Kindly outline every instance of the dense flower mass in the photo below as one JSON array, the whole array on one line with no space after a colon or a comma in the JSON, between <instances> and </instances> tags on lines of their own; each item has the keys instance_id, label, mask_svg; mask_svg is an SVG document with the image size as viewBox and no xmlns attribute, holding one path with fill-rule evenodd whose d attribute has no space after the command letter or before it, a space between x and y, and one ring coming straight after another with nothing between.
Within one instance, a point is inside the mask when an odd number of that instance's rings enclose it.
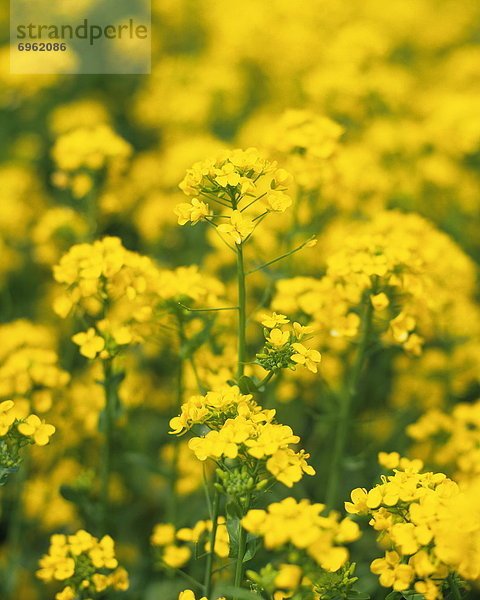
<instances>
[{"instance_id":1,"label":"dense flower mass","mask_svg":"<svg viewBox=\"0 0 480 600\"><path fill-rule=\"evenodd\" d=\"M80 595L88 594L97 598L106 591L111 589L123 591L128 589L129 585L128 575L124 568L118 566L118 562L115 556L114 541L110 536L105 536L99 540L84 530L79 530L73 535L54 534L51 538L49 552L41 558L39 562L40 568L37 572L37 577L47 582L54 581L61 582L64 586L62 590L55 595L56 600L73 600Z\"/></svg>"},{"instance_id":2,"label":"dense flower mass","mask_svg":"<svg viewBox=\"0 0 480 600\"><path fill-rule=\"evenodd\" d=\"M457 404L450 413L445 412L435 409L428 411L415 423L410 424L407 428L407 433L414 441L416 445L416 453L421 455L436 465L453 473L457 481L474 482L480 473L479 459L480 455L480 401L471 404L463 403Z\"/></svg>"},{"instance_id":3,"label":"dense flower mass","mask_svg":"<svg viewBox=\"0 0 480 600\"><path fill-rule=\"evenodd\" d=\"M325 275L319 279L300 277L280 281L277 285L277 294L272 304L274 310L308 315L324 334L341 338L353 338L359 333L361 321L358 308L363 301L372 305L373 320L386 344L398 344L411 354L420 354L425 340L439 333L453 336L463 334L465 325L457 317L459 303L468 310L472 306L475 281L475 269L470 259L445 235L419 216L391 211L379 214L369 222L354 224L339 224L328 233L325 247L328 251ZM478 316L476 315L473 327L478 328Z\"/></svg>"},{"instance_id":4,"label":"dense flower mass","mask_svg":"<svg viewBox=\"0 0 480 600\"><path fill-rule=\"evenodd\" d=\"M224 153L218 157L193 164L179 186L186 195L192 197L191 203L180 203L175 209L180 226L190 222L194 224L203 220L214 226L219 234L224 236L225 240L236 245L240 245L248 240L262 219L270 212L283 213L292 203L291 198L285 193L292 177L285 169L278 168L276 161L271 161L263 157L255 147L244 150L238 149ZM220 214L212 213L208 202L217 208L219 206L227 209Z\"/></svg>"},{"instance_id":5,"label":"dense flower mass","mask_svg":"<svg viewBox=\"0 0 480 600\"><path fill-rule=\"evenodd\" d=\"M209 430L204 436L191 438L188 445L199 460L204 461L208 458L215 459L238 459L241 463L252 464L252 459L256 459L258 467L262 466L271 475L289 487L301 479L304 473L312 475L316 472L307 462L309 455L302 450L297 452L290 446L299 442L300 438L294 434L290 427L275 422L275 410L264 410L248 395L241 394L239 388L227 386L217 391L208 392L205 396L194 396L181 406L181 414L170 421L173 434L181 434L199 424L208 426ZM261 474L261 469L255 468L257 480ZM251 489L256 484L252 478Z\"/></svg>"},{"instance_id":6,"label":"dense flower mass","mask_svg":"<svg viewBox=\"0 0 480 600\"><path fill-rule=\"evenodd\" d=\"M480 276L480 78L480 3L469 0L364 1L152 0L117 22L123 34L104 45L93 39L94 61L44 38L0 46L0 600L379 600L474 600L480 591ZM46 22L98 22L98 1L26 2ZM0 9L0 25L14 27L16 14Z\"/></svg>"},{"instance_id":7,"label":"dense flower mass","mask_svg":"<svg viewBox=\"0 0 480 600\"><path fill-rule=\"evenodd\" d=\"M250 532L263 536L266 548L281 547L289 543L298 549L304 550L323 568L329 571L336 571L345 564L348 557L348 550L341 545L356 540L360 534L358 525L348 518L340 520L338 514L332 513L325 517L321 514L325 507L321 504L311 504L305 500L298 502L291 498L287 498L279 503L271 504L266 511L256 509L249 511L242 521L243 526Z\"/></svg>"},{"instance_id":8,"label":"dense flower mass","mask_svg":"<svg viewBox=\"0 0 480 600\"><path fill-rule=\"evenodd\" d=\"M307 110L287 110L277 122L267 132L265 141L267 146L284 159L288 170L294 177L295 183L302 189L310 190L321 187L324 192L329 189L332 191L332 184L338 183L339 173L339 168L336 157L339 147L339 139L345 130L337 123L326 117Z\"/></svg>"},{"instance_id":9,"label":"dense flower mass","mask_svg":"<svg viewBox=\"0 0 480 600\"><path fill-rule=\"evenodd\" d=\"M59 171L54 175L53 182L59 187L70 188L74 197L81 198L87 195L92 189L95 183L94 173L106 169L110 171L117 171L123 167L132 150L131 145L119 136L107 124L97 124L90 127L80 127L67 132L58 138L52 150L52 157Z\"/></svg>"},{"instance_id":10,"label":"dense flower mass","mask_svg":"<svg viewBox=\"0 0 480 600\"><path fill-rule=\"evenodd\" d=\"M285 553L286 559L273 574L274 598L283 598L282 590L286 596L310 597L308 594L321 592L322 581L327 573L340 571L347 561L349 553L345 545L358 539L360 532L358 525L349 518L340 519L339 514L333 511L324 516L325 505L316 503L312 504L306 500L298 502L293 498L289 497L280 502L271 504L265 510L255 509L249 511L242 520L243 527L248 531L263 538L263 543L267 549ZM249 573L250 578L262 588L268 585L268 567L258 574ZM338 584L337 591L342 587Z\"/></svg>"},{"instance_id":11,"label":"dense flower mass","mask_svg":"<svg viewBox=\"0 0 480 600\"><path fill-rule=\"evenodd\" d=\"M149 258L123 248L120 238L108 237L91 244L80 244L72 247L54 268L55 280L64 286L64 292L57 296L54 306L55 311L64 318L72 311L91 322L93 326L73 336L73 340L80 348L80 353L89 358L112 356L124 346L145 340L153 334L158 323L161 310L169 303L190 302L199 301L208 305L216 300L223 290L222 284L213 278L201 275L196 267L181 267L175 270L162 270Z\"/></svg>"},{"instance_id":12,"label":"dense flower mass","mask_svg":"<svg viewBox=\"0 0 480 600\"><path fill-rule=\"evenodd\" d=\"M379 458L386 468L395 470L393 475L382 478L382 483L369 490L358 488L352 491L351 502L345 503L346 511L355 514L367 514L371 516L370 524L378 533L378 539L387 550L384 557L376 559L371 564L371 571L379 576L381 585L399 591L414 590L430 600L444 597L442 589L447 585L446 581L456 573L466 580L476 580L480 573L478 568L479 560L478 554L480 530L478 526L478 509L471 504L474 500L471 491L461 491L456 483L442 473L420 472L423 466L422 461L401 459L397 453L383 454Z\"/></svg>"}]
</instances>

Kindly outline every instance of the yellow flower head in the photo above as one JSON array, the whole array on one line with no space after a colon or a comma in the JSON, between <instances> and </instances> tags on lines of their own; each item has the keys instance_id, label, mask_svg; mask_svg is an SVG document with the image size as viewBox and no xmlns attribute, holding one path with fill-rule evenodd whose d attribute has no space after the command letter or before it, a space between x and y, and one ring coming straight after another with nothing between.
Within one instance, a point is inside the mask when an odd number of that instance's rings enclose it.
<instances>
[{"instance_id":1,"label":"yellow flower head","mask_svg":"<svg viewBox=\"0 0 480 600\"><path fill-rule=\"evenodd\" d=\"M80 332L72 336L72 341L80 347L80 353L84 356L91 359L95 358L105 347L105 341L102 337L98 335L95 329L91 327L85 332Z\"/></svg>"},{"instance_id":2,"label":"yellow flower head","mask_svg":"<svg viewBox=\"0 0 480 600\"><path fill-rule=\"evenodd\" d=\"M55 432L55 428L53 425L47 424L36 415L32 415L28 416L25 422L20 423L18 426L18 431L24 435L32 437L38 446L43 446L49 443L49 439Z\"/></svg>"}]
</instances>

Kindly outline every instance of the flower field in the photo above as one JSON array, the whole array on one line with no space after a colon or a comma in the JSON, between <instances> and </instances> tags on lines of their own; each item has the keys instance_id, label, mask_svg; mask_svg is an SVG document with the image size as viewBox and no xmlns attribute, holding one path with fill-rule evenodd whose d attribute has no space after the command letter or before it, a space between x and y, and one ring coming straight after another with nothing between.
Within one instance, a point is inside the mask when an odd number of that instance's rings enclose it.
<instances>
[{"instance_id":1,"label":"flower field","mask_svg":"<svg viewBox=\"0 0 480 600\"><path fill-rule=\"evenodd\" d=\"M152 71L150 75L9 75L9 42L4 34L0 55L0 600L473 600L480 595L480 3L471 0L362 1L320 0L152 0ZM8 31L8 9L1 8L0 21Z\"/></svg>"}]
</instances>

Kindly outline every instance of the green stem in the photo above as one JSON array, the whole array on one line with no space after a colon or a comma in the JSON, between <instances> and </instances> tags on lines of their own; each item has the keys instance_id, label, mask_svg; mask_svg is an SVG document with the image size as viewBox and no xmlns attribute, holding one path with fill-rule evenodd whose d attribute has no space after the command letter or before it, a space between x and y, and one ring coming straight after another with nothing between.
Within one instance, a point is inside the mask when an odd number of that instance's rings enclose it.
<instances>
[{"instance_id":1,"label":"green stem","mask_svg":"<svg viewBox=\"0 0 480 600\"><path fill-rule=\"evenodd\" d=\"M170 469L168 502L167 513L168 522L175 524L177 516L177 494L178 472L178 467L180 450L180 446L178 438L174 438L172 442L173 446L173 451ZM180 352L180 356L177 374L177 393L175 407L175 414L179 414L183 402L184 388L183 382L184 376L184 360ZM185 341L185 336L183 322L180 314L178 317L178 331L180 350Z\"/></svg>"},{"instance_id":2,"label":"green stem","mask_svg":"<svg viewBox=\"0 0 480 600\"><path fill-rule=\"evenodd\" d=\"M243 255L243 247L240 243L237 247L237 272L238 294L238 356L237 379L240 379L244 373L244 364L246 361L246 294L245 275Z\"/></svg>"},{"instance_id":3,"label":"green stem","mask_svg":"<svg viewBox=\"0 0 480 600\"><path fill-rule=\"evenodd\" d=\"M24 517L23 512L23 495L28 475L30 464L30 450L27 446L24 451L24 457L19 470L15 475L12 487L12 493L10 509L10 513L8 521L7 542L6 547L8 550L8 566L5 581L5 587L6 597L13 598L17 590L19 571L19 567L22 563L23 549L23 521Z\"/></svg>"},{"instance_id":4,"label":"green stem","mask_svg":"<svg viewBox=\"0 0 480 600\"><path fill-rule=\"evenodd\" d=\"M274 371L270 371L258 385L259 388L266 386L275 374L275 372Z\"/></svg>"},{"instance_id":5,"label":"green stem","mask_svg":"<svg viewBox=\"0 0 480 600\"><path fill-rule=\"evenodd\" d=\"M168 565L168 569L170 569L185 579L191 584L195 587L198 587L202 592L203 594L204 587L201 583L180 568L173 568L169 566Z\"/></svg>"},{"instance_id":6,"label":"green stem","mask_svg":"<svg viewBox=\"0 0 480 600\"><path fill-rule=\"evenodd\" d=\"M86 235L86 242L92 242L95 240L96 234L98 227L98 215L97 196L94 183L91 189L84 198L85 206L85 213L87 224L88 229Z\"/></svg>"},{"instance_id":7,"label":"green stem","mask_svg":"<svg viewBox=\"0 0 480 600\"><path fill-rule=\"evenodd\" d=\"M362 321L362 331L355 361L349 383L339 399L340 403L337 429L335 437L330 473L327 486L326 499L326 504L331 508L337 508L339 482L343 473L343 464L346 447L350 426L352 407L358 393L358 389L366 357L366 352L370 335L373 308L368 294L364 301L364 313Z\"/></svg>"},{"instance_id":8,"label":"green stem","mask_svg":"<svg viewBox=\"0 0 480 600\"><path fill-rule=\"evenodd\" d=\"M237 589L242 587L244 573L244 560L246 551L247 539L247 531L242 527L241 518L238 527L238 552L236 562L234 585ZM242 509L242 514L245 515L250 507L251 496L249 494L241 505ZM238 600L236 596L233 600Z\"/></svg>"},{"instance_id":9,"label":"green stem","mask_svg":"<svg viewBox=\"0 0 480 600\"><path fill-rule=\"evenodd\" d=\"M218 522L220 495L219 491L215 488L212 506L212 528L209 535L209 552L207 555L204 585L204 592L207 599L210 597L212 589L212 577L213 565L214 551Z\"/></svg>"},{"instance_id":10,"label":"green stem","mask_svg":"<svg viewBox=\"0 0 480 600\"><path fill-rule=\"evenodd\" d=\"M179 302L178 301L178 305L182 308L190 312L208 312L223 311L234 310L238 310L239 306L227 307L211 308L197 309L193 309L186 306Z\"/></svg>"},{"instance_id":11,"label":"green stem","mask_svg":"<svg viewBox=\"0 0 480 600\"><path fill-rule=\"evenodd\" d=\"M238 553L236 563L235 575L234 586L239 589L242 586L244 569L244 558L246 550L247 534L246 530L242 526L241 519L239 523L238 536ZM236 596L233 600L237 600Z\"/></svg>"},{"instance_id":12,"label":"green stem","mask_svg":"<svg viewBox=\"0 0 480 600\"><path fill-rule=\"evenodd\" d=\"M305 241L297 247L281 255L276 258L271 260L256 267L247 272L246 275L249 275L253 273L263 269L270 265L275 263L301 250L310 242L315 238L312 237Z\"/></svg>"},{"instance_id":13,"label":"green stem","mask_svg":"<svg viewBox=\"0 0 480 600\"><path fill-rule=\"evenodd\" d=\"M102 532L108 532L108 518L110 507L109 486L110 488L110 478L112 467L112 450L116 407L118 396L118 382L114 377L112 359L108 358L103 361L104 373L105 404L104 413L104 434L103 457L101 469L101 511L100 528Z\"/></svg>"},{"instance_id":14,"label":"green stem","mask_svg":"<svg viewBox=\"0 0 480 600\"><path fill-rule=\"evenodd\" d=\"M448 576L448 579L450 590L453 596L454 600L462 600L462 596L460 592L459 588L453 574L451 572Z\"/></svg>"}]
</instances>

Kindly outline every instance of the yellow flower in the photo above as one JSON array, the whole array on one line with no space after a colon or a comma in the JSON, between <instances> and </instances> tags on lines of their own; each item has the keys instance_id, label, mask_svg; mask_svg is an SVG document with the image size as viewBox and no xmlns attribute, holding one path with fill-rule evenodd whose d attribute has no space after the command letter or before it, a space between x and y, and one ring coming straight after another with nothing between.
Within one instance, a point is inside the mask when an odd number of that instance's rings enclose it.
<instances>
[{"instance_id":1,"label":"yellow flower","mask_svg":"<svg viewBox=\"0 0 480 600\"><path fill-rule=\"evenodd\" d=\"M108 588L109 583L109 579L106 575L98 573L95 573L92 577L92 582L97 592L101 592Z\"/></svg>"},{"instance_id":2,"label":"yellow flower","mask_svg":"<svg viewBox=\"0 0 480 600\"><path fill-rule=\"evenodd\" d=\"M26 436L31 436L39 447L48 444L50 438L55 432L55 428L53 425L47 424L36 415L29 415L25 422L19 424L18 427L19 432Z\"/></svg>"},{"instance_id":3,"label":"yellow flower","mask_svg":"<svg viewBox=\"0 0 480 600\"><path fill-rule=\"evenodd\" d=\"M170 544L174 541L175 537L175 529L174 525L170 524L157 524L154 528L153 533L151 537L151 542L153 545L162 546Z\"/></svg>"},{"instance_id":4,"label":"yellow flower","mask_svg":"<svg viewBox=\"0 0 480 600\"><path fill-rule=\"evenodd\" d=\"M378 460L379 464L389 469L394 469L399 466L400 460L400 454L397 452L388 453L384 452L380 452L378 455Z\"/></svg>"},{"instance_id":5,"label":"yellow flower","mask_svg":"<svg viewBox=\"0 0 480 600\"><path fill-rule=\"evenodd\" d=\"M291 197L281 191L273 190L265 196L265 201L268 207L271 211L278 212L284 212L292 203Z\"/></svg>"},{"instance_id":6,"label":"yellow flower","mask_svg":"<svg viewBox=\"0 0 480 600\"><path fill-rule=\"evenodd\" d=\"M104 568L114 569L118 566L118 562L114 554L114 540L108 535L106 535L88 552L94 566L97 568Z\"/></svg>"},{"instance_id":7,"label":"yellow flower","mask_svg":"<svg viewBox=\"0 0 480 600\"><path fill-rule=\"evenodd\" d=\"M262 318L261 323L267 328L271 329L277 326L277 325L281 325L289 323L289 319L285 315L281 314L277 314L275 311L271 315L264 313L261 318Z\"/></svg>"},{"instance_id":8,"label":"yellow flower","mask_svg":"<svg viewBox=\"0 0 480 600\"><path fill-rule=\"evenodd\" d=\"M289 342L290 337L290 333L287 331L283 331L278 328L274 328L270 331L270 335L266 338L268 342L277 347L281 347Z\"/></svg>"},{"instance_id":9,"label":"yellow flower","mask_svg":"<svg viewBox=\"0 0 480 600\"><path fill-rule=\"evenodd\" d=\"M119 566L109 577L109 583L115 590L124 591L129 588L129 577L127 571L123 568Z\"/></svg>"},{"instance_id":10,"label":"yellow flower","mask_svg":"<svg viewBox=\"0 0 480 600\"><path fill-rule=\"evenodd\" d=\"M408 315L402 312L390 322L390 326L393 337L396 341L400 342L404 342L408 339L409 334L415 327L416 322L414 318Z\"/></svg>"},{"instance_id":11,"label":"yellow flower","mask_svg":"<svg viewBox=\"0 0 480 600\"><path fill-rule=\"evenodd\" d=\"M403 344L403 348L408 352L409 352L415 356L420 356L424 342L424 338L414 333L411 333Z\"/></svg>"},{"instance_id":12,"label":"yellow flower","mask_svg":"<svg viewBox=\"0 0 480 600\"><path fill-rule=\"evenodd\" d=\"M386 294L382 292L383 293L375 294L377 295L372 295L370 298L372 305L375 310L380 311L386 308L389 304L389 300Z\"/></svg>"},{"instance_id":13,"label":"yellow flower","mask_svg":"<svg viewBox=\"0 0 480 600\"><path fill-rule=\"evenodd\" d=\"M167 565L173 568L177 568L181 567L187 563L191 556L191 552L189 548L185 546L179 546L172 544L165 547L163 551L162 558L163 562Z\"/></svg>"},{"instance_id":14,"label":"yellow flower","mask_svg":"<svg viewBox=\"0 0 480 600\"><path fill-rule=\"evenodd\" d=\"M73 590L70 586L66 586L62 591L57 593L55 596L55 600L74 600L76 595Z\"/></svg>"},{"instance_id":15,"label":"yellow flower","mask_svg":"<svg viewBox=\"0 0 480 600\"><path fill-rule=\"evenodd\" d=\"M189 221L193 225L202 220L209 215L209 208L207 204L197 198L193 198L191 203L180 203L175 207L174 212L177 216L179 225L184 225Z\"/></svg>"},{"instance_id":16,"label":"yellow flower","mask_svg":"<svg viewBox=\"0 0 480 600\"><path fill-rule=\"evenodd\" d=\"M217 227L218 231L225 234L232 239L235 244L240 245L253 231L255 227L255 223L238 210L231 210L229 217L231 222L222 224Z\"/></svg>"},{"instance_id":17,"label":"yellow flower","mask_svg":"<svg viewBox=\"0 0 480 600\"><path fill-rule=\"evenodd\" d=\"M98 336L94 328L90 328L85 332L80 332L72 336L72 341L76 344L80 346L80 353L84 356L91 359L95 358L105 347L105 342L102 337Z\"/></svg>"},{"instance_id":18,"label":"yellow flower","mask_svg":"<svg viewBox=\"0 0 480 600\"><path fill-rule=\"evenodd\" d=\"M296 353L290 358L296 363L304 365L313 373L317 373L318 370L317 365L321 360L321 354L317 350L309 349L299 343L293 343L292 346Z\"/></svg>"},{"instance_id":19,"label":"yellow flower","mask_svg":"<svg viewBox=\"0 0 480 600\"><path fill-rule=\"evenodd\" d=\"M286 449L280 449L273 454L267 461L266 466L268 471L272 473L276 479L288 487L291 487L301 479L304 472L309 475L314 475L315 471L311 466L307 464L305 459L310 455L302 454L297 454L291 449Z\"/></svg>"},{"instance_id":20,"label":"yellow flower","mask_svg":"<svg viewBox=\"0 0 480 600\"><path fill-rule=\"evenodd\" d=\"M0 436L4 436L8 431L15 420L15 416L11 410L14 406L14 402L10 400L6 400L0 403Z\"/></svg>"},{"instance_id":21,"label":"yellow flower","mask_svg":"<svg viewBox=\"0 0 480 600\"><path fill-rule=\"evenodd\" d=\"M277 575L275 579L275 586L279 588L290 589L295 589L299 585L302 574L302 570L299 566L291 564L281 564Z\"/></svg>"},{"instance_id":22,"label":"yellow flower","mask_svg":"<svg viewBox=\"0 0 480 600\"><path fill-rule=\"evenodd\" d=\"M368 512L367 499L367 490L363 488L355 488L351 493L351 498L352 502L345 502L345 509L348 513L353 514L365 514Z\"/></svg>"},{"instance_id":23,"label":"yellow flower","mask_svg":"<svg viewBox=\"0 0 480 600\"><path fill-rule=\"evenodd\" d=\"M215 180L221 187L232 186L232 187L237 186L240 181L240 174L236 170L234 164L230 163L227 163L223 166L217 170L217 175L215 178Z\"/></svg>"}]
</instances>

